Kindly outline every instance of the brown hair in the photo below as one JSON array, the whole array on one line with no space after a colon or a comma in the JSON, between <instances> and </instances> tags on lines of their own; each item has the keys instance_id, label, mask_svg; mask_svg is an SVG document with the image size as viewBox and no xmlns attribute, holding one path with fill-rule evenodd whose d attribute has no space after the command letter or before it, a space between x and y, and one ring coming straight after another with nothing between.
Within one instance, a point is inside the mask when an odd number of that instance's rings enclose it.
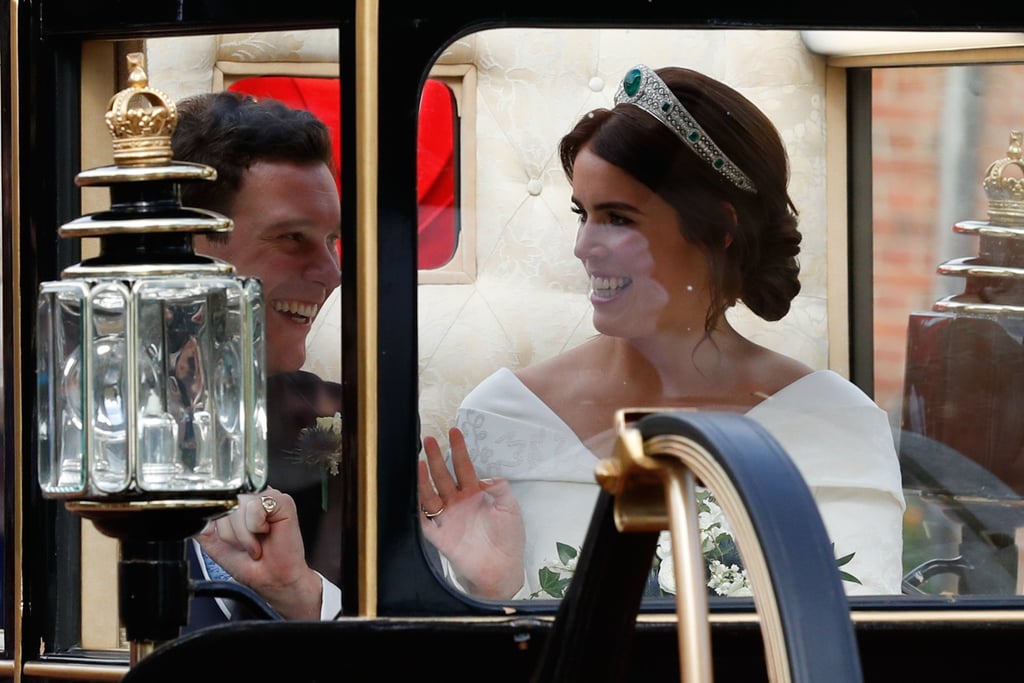
<instances>
[{"instance_id":1,"label":"brown hair","mask_svg":"<svg viewBox=\"0 0 1024 683\"><path fill-rule=\"evenodd\" d=\"M586 114L560 142L559 151L562 167L571 183L574 160L584 146L645 184L677 210L683 237L706 252L711 266L708 286L713 300L705 321L705 330L711 332L727 309L740 300L761 318L771 321L783 318L800 289L798 255L802 237L797 228L798 213L787 191L789 176L788 156L775 126L753 103L725 84L693 70L671 67L655 71L726 156L749 177L758 190L756 194L740 189L692 151L672 130L636 105L622 103L611 109L598 109Z\"/></svg>"},{"instance_id":2,"label":"brown hair","mask_svg":"<svg viewBox=\"0 0 1024 683\"><path fill-rule=\"evenodd\" d=\"M324 163L335 174L332 144L328 127L308 111L291 108L276 100L229 91L190 96L177 103L179 123L172 137L172 151L175 160L209 165L217 169L217 178L214 182L188 183L182 185L182 201L185 206L207 209L231 216L233 204L246 170L258 161L282 161L303 164ZM209 235L210 239L228 239L225 235Z\"/></svg>"}]
</instances>

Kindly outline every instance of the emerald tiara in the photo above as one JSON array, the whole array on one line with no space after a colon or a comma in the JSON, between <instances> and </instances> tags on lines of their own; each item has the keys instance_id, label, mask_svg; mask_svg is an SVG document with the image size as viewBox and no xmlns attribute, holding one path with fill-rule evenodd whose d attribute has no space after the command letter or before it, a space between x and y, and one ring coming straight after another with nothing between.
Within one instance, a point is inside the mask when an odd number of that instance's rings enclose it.
<instances>
[{"instance_id":1,"label":"emerald tiara","mask_svg":"<svg viewBox=\"0 0 1024 683\"><path fill-rule=\"evenodd\" d=\"M629 70L623 79L614 97L615 104L631 104L650 114L669 128L700 157L710 164L714 169L742 190L757 193L756 186L719 148L710 137L683 106L660 77L647 66L640 64Z\"/></svg>"}]
</instances>

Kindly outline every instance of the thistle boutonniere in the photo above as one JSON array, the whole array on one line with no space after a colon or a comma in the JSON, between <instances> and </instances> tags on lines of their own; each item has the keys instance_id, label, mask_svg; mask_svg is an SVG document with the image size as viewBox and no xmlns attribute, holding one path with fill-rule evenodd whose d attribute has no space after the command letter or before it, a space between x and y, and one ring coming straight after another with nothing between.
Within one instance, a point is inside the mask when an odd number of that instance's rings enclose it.
<instances>
[{"instance_id":1,"label":"thistle boutonniere","mask_svg":"<svg viewBox=\"0 0 1024 683\"><path fill-rule=\"evenodd\" d=\"M322 509L327 510L327 475L336 476L339 472L339 466L342 454L342 417L339 411L332 416L317 417L313 427L307 427L300 430L297 441L297 450L299 459L303 462L321 467L322 472Z\"/></svg>"}]
</instances>

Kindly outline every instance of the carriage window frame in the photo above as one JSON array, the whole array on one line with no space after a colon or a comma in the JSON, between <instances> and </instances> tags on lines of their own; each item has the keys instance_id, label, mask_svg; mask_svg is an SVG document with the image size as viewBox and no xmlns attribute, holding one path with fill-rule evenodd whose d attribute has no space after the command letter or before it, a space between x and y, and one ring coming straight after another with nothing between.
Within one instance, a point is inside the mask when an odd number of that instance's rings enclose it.
<instances>
[{"instance_id":1,"label":"carriage window frame","mask_svg":"<svg viewBox=\"0 0 1024 683\"><path fill-rule=\"evenodd\" d=\"M830 136L827 141L827 158L830 195L825 203L829 216L827 237L829 281L826 306L828 311L828 365L843 374L848 372L849 365L847 339L848 321L845 315L835 313L846 310L847 287L844 282L847 276L846 263L847 248L846 237L845 190L841 189L841 183L832 183L831 178L846 178L846 156L844 147ZM434 306L433 291L420 289L420 305L419 316L421 321L419 341L420 347L419 365L421 377L427 377L430 384L419 384L419 414L422 433L436 435L444 447L446 441L432 402L440 395L451 396L460 392L462 387L445 381L442 374L434 369L439 366L443 368L446 360L435 353L439 346L438 338L448 329L476 329L467 323L450 321L444 316L453 308L447 300L436 307L441 310L441 315L433 315L433 309L426 309L426 315L422 306L425 299ZM484 53L486 65L493 67L497 57L473 40L476 36L471 35L465 42ZM541 194L546 185L536 181L537 187L526 188L529 195L536 196ZM842 110L830 101L825 107L831 115L843 115ZM603 87L596 73L587 87L596 91ZM481 205L478 209L488 216L488 223L499 220ZM454 412L446 405L440 412L450 420ZM565 28L560 30L586 33L588 29ZM468 373L461 367L458 380L465 380ZM515 98L512 94L504 93L502 103ZM531 602L516 600L517 608L522 608ZM519 354L514 351L505 355L519 360ZM545 197L545 201L556 204L558 200ZM615 30L609 27L608 36L615 36ZM831 75L841 79L842 72L838 71ZM838 92L829 86L829 93L834 95ZM489 74L488 81L494 80L495 74ZM526 70L525 66L517 63L516 67ZM601 40L615 41L602 35ZM429 64L430 69L436 68L437 64ZM516 29L521 27L511 26L502 28ZM421 275L419 285L425 284ZM540 600L531 604L540 606ZM438 54L446 55L448 51L442 51ZM712 28L709 33L721 30ZM472 143L471 139L467 139L467 146ZM567 190L565 196L566 203L569 195ZM562 287L552 286L561 292ZM779 33L790 33L786 29ZM767 84L766 89L774 86ZM623 34L629 34L628 28ZM774 29L766 29L769 33Z\"/></svg>"},{"instance_id":2,"label":"carriage window frame","mask_svg":"<svg viewBox=\"0 0 1024 683\"><path fill-rule=\"evenodd\" d=\"M931 42L910 41L918 51L883 52L874 43L869 54L859 54L855 43L846 43L843 54L824 55L826 68L827 162L827 199L829 283L828 363L830 368L849 377L870 395L874 396L875 339L870 332L874 316L874 297L877 291L871 268L873 236L870 184L872 179L871 154L870 97L867 111L863 110L864 101L851 101L871 91L863 88L875 68L998 63L1010 60L1024 64L1024 34L978 34L930 35ZM854 611L881 606L910 607L904 603L905 595L858 597L853 604ZM886 35L888 50L907 46L898 33ZM1000 593L998 599L1016 600L1018 595ZM959 596L971 601L976 594ZM944 38L956 40L942 44ZM1024 559L1019 565L1024 573Z\"/></svg>"},{"instance_id":3,"label":"carriage window frame","mask_svg":"<svg viewBox=\"0 0 1024 683\"><path fill-rule=\"evenodd\" d=\"M475 66L469 64L449 63L434 64L429 73L429 78L438 80L450 90L454 99L456 111L456 150L458 154L455 177L456 231L456 248L450 260L443 266L433 269L419 269L418 274L418 284L464 284L474 282L477 276L476 250L477 238L476 194L477 190L476 145L477 115L476 111L477 89L477 72Z\"/></svg>"},{"instance_id":4,"label":"carriage window frame","mask_svg":"<svg viewBox=\"0 0 1024 683\"><path fill-rule=\"evenodd\" d=\"M119 656L126 655L129 645L119 619L117 586L108 579L117 573L118 541L100 533L86 520L71 519L81 545L76 559L80 605L75 625L66 624L60 627L77 633L82 652L112 652ZM451 90L457 109L458 136L470 142L458 144L460 166L457 175L456 199L460 216L457 248L448 263L437 269L419 271L420 282L431 284L469 283L476 278L475 249L476 213L472 205L476 189L475 157L476 95L476 69L471 65L450 63L436 65L428 76L440 81ZM144 40L91 40L83 42L80 93L80 123L82 130L80 149L82 169L112 164L109 134L97 112L102 112L111 93L120 89L123 75L118 73L125 53L145 49ZM210 91L227 90L233 83L246 78L264 76L285 76L319 78L340 78L340 64L330 61L241 61L218 59L211 66ZM79 188L83 214L105 209L109 203L106 188ZM82 258L98 254L98 244L93 238L81 241Z\"/></svg>"},{"instance_id":5,"label":"carriage window frame","mask_svg":"<svg viewBox=\"0 0 1024 683\"><path fill-rule=\"evenodd\" d=\"M118 572L119 541L98 532L89 520L75 519L72 523L78 528L80 541L79 566L80 612L77 631L83 653L111 651L117 656L127 656L129 646L118 610L118 586L108 580ZM127 52L146 50L143 40L90 40L83 42L80 90L81 168L93 168L113 163L108 133L101 115L111 94L122 88L125 74L121 73ZM266 76L284 76L337 79L341 76L338 61L276 62L252 62L217 59L211 67L210 92L222 91L243 78ZM104 210L110 205L107 188L80 187L83 214ZM82 259L98 253L98 242L92 238L81 241ZM162 85L154 79L153 85L158 88ZM236 34L221 34L226 37Z\"/></svg>"},{"instance_id":6,"label":"carriage window frame","mask_svg":"<svg viewBox=\"0 0 1024 683\"><path fill-rule=\"evenodd\" d=\"M966 291L967 278L945 278L939 267L953 258L977 258L981 245L977 234L955 234L954 223L989 219L981 183L986 165L1006 156L1010 130L1024 125L998 113L1007 104L996 94L986 98L983 85L1000 82L984 74L985 68L1020 70L1024 64L1024 36L1015 34L983 34L992 46L968 45L958 49L919 53L843 54L829 57L830 68L842 68L847 73L852 101L857 102L850 113L851 189L851 327L864 332L850 336L851 377L889 412L904 469L905 516L903 561L905 577L932 577L914 585L934 597L952 595L962 607L987 600L1017 605L1023 592L1024 556L1020 549L1024 534L1014 520L1021 505L1008 466L1000 459L986 460L984 446L946 437L942 418L937 421L939 392L950 371L937 366L939 343L953 343L939 328L953 318L935 312L940 299ZM912 103L929 98L929 88L944 87L942 117L955 116L968 107L976 118L969 141L949 145L956 159L944 159L938 148L948 129L939 128L926 153L912 134L902 137L904 150L889 155L883 136L899 135L899 124L887 126L883 115L900 96L884 89L886 81L898 78L913 96ZM937 173L927 190L937 198L917 215L905 208L886 205L886 161ZM897 252L930 254L932 261L897 268L885 256ZM910 411L909 404L928 405L928 423L915 424L921 409ZM955 566L961 557L978 568L962 575ZM956 398L942 407L961 412L966 406ZM925 113L915 131L929 130L929 117ZM911 358L910 346L930 356ZM900 70L924 70L919 74L892 75ZM912 196L914 185L904 182L902 189ZM931 565L928 573L918 574L914 569ZM926 240L913 249L912 238ZM902 336L893 332L902 323ZM872 99L881 97L877 110Z\"/></svg>"},{"instance_id":7,"label":"carriage window frame","mask_svg":"<svg viewBox=\"0 0 1024 683\"><path fill-rule=\"evenodd\" d=\"M898 242L879 222L886 221L885 209L874 191L885 176L874 153L877 136L886 133L875 110L876 79L883 70L943 69L947 67L1024 66L1024 33L933 34L929 35L874 32L833 33L836 43L829 42L824 32L804 32L818 34L804 37L810 46L825 51L835 91L842 94L845 130L842 143L849 155L847 184L849 201L843 208L848 216L850 330L848 350L850 378L877 401L889 415L904 464L917 458L914 434L907 435L905 373L909 362L907 322L918 314L932 313L931 305L942 296L963 291L965 279L941 277L938 266L953 256L972 257L978 253L978 236L954 236L954 222L988 220L984 199L962 213L936 210L934 230L929 237L935 258L917 277L928 281L918 294L921 305L893 315L891 299L885 295L895 287L907 288L908 284L894 281L891 269L875 268ZM908 510L904 525L904 575L918 565L914 559L934 559L936 548L962 550L959 524L967 531L967 518L938 515L933 493L913 475L904 476ZM975 576L982 591L965 584L952 572L936 573L937 578L922 584L934 598L952 593L960 608L990 599L1014 605L1020 601L1024 571L1024 555L1019 548L1024 535L1018 529L1007 536L1011 545L997 552L1007 566L1016 566L1016 582L1000 579L998 574ZM979 125L987 137L975 145L995 152L972 152L980 169L1004 155L1009 131L984 122ZM983 174L971 166L967 172L966 185L979 196ZM1003 482L993 478L990 502L1014 506L1014 501L1001 501ZM906 609L905 596L893 596L892 604ZM921 531L930 524L932 538L924 539ZM989 582L1004 588L988 594ZM902 320L903 337L892 330ZM955 493L951 498L969 498L973 493ZM893 367L900 369L899 377L893 376Z\"/></svg>"},{"instance_id":8,"label":"carriage window frame","mask_svg":"<svg viewBox=\"0 0 1024 683\"><path fill-rule=\"evenodd\" d=\"M1008 53L1004 47L996 51L983 50L975 52L958 51L955 55L940 55L930 54L858 57L837 57L828 59L829 79L828 111L843 112L847 106L846 79L856 70L868 71L873 68L881 68L892 65L909 65L921 60L932 63L972 61L972 63L985 63L997 58L1001 61L1010 58L1024 63L1024 50L1012 49ZM865 263L863 250L865 246L857 241L863 231L859 229L859 214L855 206L847 206L844 192L833 188L837 185L830 182L829 211L830 215L849 212L849 227L851 240L848 244L850 252L841 256L849 258L851 278L860 277L860 264ZM840 345L836 345L835 356L829 356L840 368L846 351L851 376L861 385L870 388L872 384L870 376L865 374L865 368L870 368L870 361L866 365L858 361L868 348L868 357L873 350L872 341L862 336L855 337L849 336L849 346L845 349ZM856 329L860 328L863 319L870 320L870 307L861 312L861 303L853 294L858 291L857 282L851 282L850 293L852 315L848 323ZM851 176L857 176L856 158L849 160L849 166L845 161L845 151L848 141L845 135L835 140L830 132L829 145L835 147L836 154L843 157L844 161L839 167L844 174L849 170ZM460 108L464 126L468 126L465 102L474 99L463 93L461 99L463 103ZM475 210L471 208L465 211L464 217L475 217ZM465 87L467 76L473 69L467 69L462 75L462 82ZM466 136L464 144L471 144L475 134ZM464 200L475 195L467 189L463 193ZM849 187L856 187L856 177L851 177ZM119 648L124 647L123 636L114 647ZM83 168L100 164L84 161ZM843 295L838 291L834 293L830 287L830 297ZM421 272L419 283L430 282L429 278L425 280ZM96 137L83 133L83 141ZM83 199L83 213L90 211ZM835 166L830 159L830 178ZM231 71L230 67L222 74L228 78ZM89 106L83 101L83 112ZM464 184L468 174L463 170ZM469 153L464 148L463 159ZM475 87L475 82L471 82L469 87ZM467 129L475 132L475 126ZM460 239L460 248L465 244ZM867 254L871 255L869 244ZM845 319L837 322L843 325ZM219 63L217 68L224 68ZM830 329L830 336L835 330ZM105 139L99 135L98 140Z\"/></svg>"}]
</instances>

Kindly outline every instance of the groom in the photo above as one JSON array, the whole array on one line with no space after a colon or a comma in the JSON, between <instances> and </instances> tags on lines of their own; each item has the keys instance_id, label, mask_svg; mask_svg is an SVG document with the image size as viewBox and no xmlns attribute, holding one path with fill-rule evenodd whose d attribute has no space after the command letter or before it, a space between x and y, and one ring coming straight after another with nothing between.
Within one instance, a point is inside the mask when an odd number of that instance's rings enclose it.
<instances>
[{"instance_id":1,"label":"groom","mask_svg":"<svg viewBox=\"0 0 1024 683\"><path fill-rule=\"evenodd\" d=\"M303 427L313 427L316 417L340 412L340 386L299 370L305 361L305 339L319 310L340 282L338 241L340 237L340 207L330 133L325 125L308 112L233 92L218 92L188 98L178 103L179 122L172 139L174 160L212 165L219 174L214 182L188 184L181 189L184 206L214 210L234 220L231 233L195 236L195 251L232 263L239 275L258 277L262 280L266 312L269 485L290 495L295 504L309 566L294 566L295 558L285 558L277 565L269 558L260 566L272 586L276 575L305 575L304 584L321 591L321 608L332 617L340 610L340 549L340 505L336 496L324 496L323 485L338 489L341 480L300 461L295 439ZM242 615L227 600L193 599L188 630ZM220 567L192 543L193 578L221 578ZM284 616L294 616L276 603L270 590L262 596Z\"/></svg>"}]
</instances>

